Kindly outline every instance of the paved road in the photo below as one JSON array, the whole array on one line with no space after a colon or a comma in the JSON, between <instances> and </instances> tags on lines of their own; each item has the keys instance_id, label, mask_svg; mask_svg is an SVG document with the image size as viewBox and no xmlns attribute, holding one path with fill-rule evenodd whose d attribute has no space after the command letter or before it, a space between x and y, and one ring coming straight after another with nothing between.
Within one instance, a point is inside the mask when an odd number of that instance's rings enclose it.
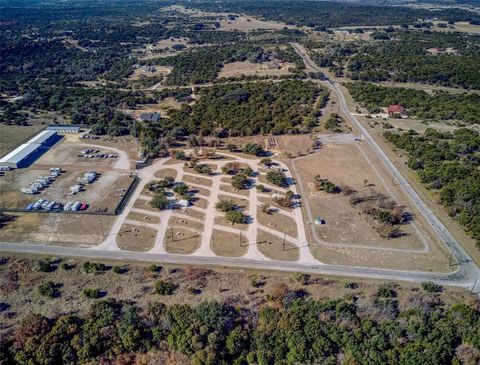
<instances>
[{"instance_id":1,"label":"paved road","mask_svg":"<svg viewBox=\"0 0 480 365\"><path fill-rule=\"evenodd\" d=\"M459 264L459 276L455 279L473 283L476 279L480 279L480 270L467 253L446 228L443 224L429 208L395 166L369 133L350 111L348 108L345 97L335 81L330 80L326 74L327 79L325 81L338 96L342 110L348 118L361 132L362 136L370 145L374 151L383 162L416 206L456 258ZM298 44L292 43L292 45L296 51L302 58L307 66L317 71L322 72L302 49ZM462 279L458 278L462 275Z\"/></svg>"},{"instance_id":2,"label":"paved road","mask_svg":"<svg viewBox=\"0 0 480 365\"><path fill-rule=\"evenodd\" d=\"M232 267L265 270L301 272L323 275L343 276L353 278L366 278L414 282L431 281L445 285L451 285L470 288L472 283L463 281L463 274L459 272L446 274L409 272L398 270L378 269L319 264L315 265L298 262L290 262L270 260L259 260L242 258L208 257L186 255L164 254L105 250L99 249L93 250L89 248L56 246L52 245L41 245L37 243L12 243L0 242L0 252L19 252L46 255L89 258L98 260L105 259L151 262L192 265L208 265L226 267ZM476 287L480 287L480 282Z\"/></svg>"}]
</instances>

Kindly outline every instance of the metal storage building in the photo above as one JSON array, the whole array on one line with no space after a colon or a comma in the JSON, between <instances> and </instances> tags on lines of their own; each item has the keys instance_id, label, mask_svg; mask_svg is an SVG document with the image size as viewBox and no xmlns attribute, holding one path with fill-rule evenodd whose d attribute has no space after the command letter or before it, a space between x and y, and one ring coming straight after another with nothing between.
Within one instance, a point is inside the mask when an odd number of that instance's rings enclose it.
<instances>
[{"instance_id":1,"label":"metal storage building","mask_svg":"<svg viewBox=\"0 0 480 365\"><path fill-rule=\"evenodd\" d=\"M16 168L26 167L38 158L41 154L47 150L47 147L41 144L35 143L26 143L21 145L0 159L0 165L9 167Z\"/></svg>"},{"instance_id":2,"label":"metal storage building","mask_svg":"<svg viewBox=\"0 0 480 365\"><path fill-rule=\"evenodd\" d=\"M41 144L45 146L50 146L54 144L59 138L58 134L56 131L50 130L44 130L28 141L27 143L30 143Z\"/></svg>"},{"instance_id":3,"label":"metal storage building","mask_svg":"<svg viewBox=\"0 0 480 365\"><path fill-rule=\"evenodd\" d=\"M80 131L80 127L72 125L49 125L46 129L46 130L55 131L59 133L79 133Z\"/></svg>"}]
</instances>

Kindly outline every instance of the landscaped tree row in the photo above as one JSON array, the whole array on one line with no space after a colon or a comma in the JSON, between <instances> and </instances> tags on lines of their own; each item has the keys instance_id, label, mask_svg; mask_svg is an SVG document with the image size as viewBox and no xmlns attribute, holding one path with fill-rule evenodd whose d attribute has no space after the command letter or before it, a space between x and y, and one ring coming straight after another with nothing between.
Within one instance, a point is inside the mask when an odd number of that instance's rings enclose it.
<instances>
[{"instance_id":1,"label":"landscaped tree row","mask_svg":"<svg viewBox=\"0 0 480 365\"><path fill-rule=\"evenodd\" d=\"M386 40L374 42L359 49L357 53L349 60L347 69L350 73L352 79L367 81L384 81L388 80L400 82L420 82L473 89L480 89L480 36L456 32L406 31L389 33L380 33L386 35Z\"/></svg>"},{"instance_id":2,"label":"landscaped tree row","mask_svg":"<svg viewBox=\"0 0 480 365\"><path fill-rule=\"evenodd\" d=\"M0 361L4 364L42 364L46 365L99 363L104 364L140 364L161 363L168 358L172 364L221 365L262 365L319 363L329 365L342 364L377 364L421 365L478 364L480 343L480 312L464 303L445 308L436 307L426 299L421 306L400 313L395 290L385 287L380 289L373 303L361 308L347 300L328 300L318 301L298 299L302 294L280 287L269 296L269 303L259 308L234 308L214 302L203 302L195 307L184 305L167 306L160 302L152 303L146 308L111 300L98 302L92 305L88 314L81 316L74 314L51 319L33 314L9 334L0 338ZM168 295L175 291L176 285L158 280L155 291L160 295Z\"/></svg>"},{"instance_id":3,"label":"landscaped tree row","mask_svg":"<svg viewBox=\"0 0 480 365\"><path fill-rule=\"evenodd\" d=\"M327 90L311 82L306 82L298 80L287 80L279 82L255 82L240 84L232 84L218 85L200 89L198 99L192 107L184 105L181 110L174 110L169 113L170 118L164 120L164 128L168 130L181 128L184 135L200 133L202 135L214 134L220 137L230 135L242 135L296 133L306 132L316 125L315 115L320 112L314 108L315 101L320 97L323 101L328 94Z\"/></svg>"},{"instance_id":4,"label":"landscaped tree row","mask_svg":"<svg viewBox=\"0 0 480 365\"><path fill-rule=\"evenodd\" d=\"M346 86L355 100L365 107L372 113L379 112L379 108L386 107L391 104L400 104L407 109L408 114L422 119L446 121L450 120L457 121L467 124L480 124L480 94L475 93L463 94L451 93L440 91L430 94L424 91L411 89L392 87L383 87L368 83L359 83L347 83Z\"/></svg>"},{"instance_id":5,"label":"landscaped tree row","mask_svg":"<svg viewBox=\"0 0 480 365\"><path fill-rule=\"evenodd\" d=\"M480 135L477 131L469 129L457 129L453 134L448 132L441 133L429 128L424 135L418 135L413 130L403 134L397 134L390 132L385 132L384 137L397 147L405 150L409 153L408 166L417 172L422 182L426 184L428 188L438 193L439 200L446 208L449 214L462 225L471 236L477 240L477 246L480 250L480 159L479 155L480 149Z\"/></svg>"}]
</instances>

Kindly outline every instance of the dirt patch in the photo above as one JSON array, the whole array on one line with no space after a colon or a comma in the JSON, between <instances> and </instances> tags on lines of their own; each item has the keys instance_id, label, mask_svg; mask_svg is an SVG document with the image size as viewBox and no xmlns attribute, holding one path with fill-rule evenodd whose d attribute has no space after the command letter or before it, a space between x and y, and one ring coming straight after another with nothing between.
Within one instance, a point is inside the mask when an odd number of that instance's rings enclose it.
<instances>
[{"instance_id":1,"label":"dirt patch","mask_svg":"<svg viewBox=\"0 0 480 365\"><path fill-rule=\"evenodd\" d=\"M281 238L259 229L257 233L258 250L267 257L271 259L285 261L297 261L299 258L299 251L297 246Z\"/></svg>"},{"instance_id":2,"label":"dirt patch","mask_svg":"<svg viewBox=\"0 0 480 365\"><path fill-rule=\"evenodd\" d=\"M282 63L277 67L270 66L270 63L254 63L247 61L241 62L234 62L225 64L220 71L217 78L226 78L242 76L242 75L249 76L279 76L288 75L292 73L291 71L295 68L294 64L290 63Z\"/></svg>"},{"instance_id":3,"label":"dirt patch","mask_svg":"<svg viewBox=\"0 0 480 365\"><path fill-rule=\"evenodd\" d=\"M280 232L292 237L298 237L297 227L295 222L292 218L288 217L281 213L276 212L269 214L264 213L259 208L257 215L258 222L262 225L269 228Z\"/></svg>"},{"instance_id":4,"label":"dirt patch","mask_svg":"<svg viewBox=\"0 0 480 365\"><path fill-rule=\"evenodd\" d=\"M216 216L214 220L214 224L217 225L224 226L240 230L245 231L248 229L248 225L246 224L239 224L237 223L233 224L227 221L223 215L222 216L218 215L220 216Z\"/></svg>"},{"instance_id":5,"label":"dirt patch","mask_svg":"<svg viewBox=\"0 0 480 365\"><path fill-rule=\"evenodd\" d=\"M119 248L123 250L134 251L139 251L143 252L147 251L153 247L155 240L157 230L148 227L137 225L127 224L123 224L117 236L117 244Z\"/></svg>"},{"instance_id":6,"label":"dirt patch","mask_svg":"<svg viewBox=\"0 0 480 365\"><path fill-rule=\"evenodd\" d=\"M220 186L220 190L225 192L234 194L241 195L247 197L249 196L249 190L247 189L240 189L240 190L235 188L230 185L221 184Z\"/></svg>"},{"instance_id":7,"label":"dirt patch","mask_svg":"<svg viewBox=\"0 0 480 365\"><path fill-rule=\"evenodd\" d=\"M202 209L206 209L208 206L208 200L199 197L195 197L193 202L191 203L196 207Z\"/></svg>"},{"instance_id":8,"label":"dirt patch","mask_svg":"<svg viewBox=\"0 0 480 365\"><path fill-rule=\"evenodd\" d=\"M132 211L128 214L127 219L148 223L157 224L161 223L160 222L160 218L157 216L142 213L133 211Z\"/></svg>"},{"instance_id":9,"label":"dirt patch","mask_svg":"<svg viewBox=\"0 0 480 365\"><path fill-rule=\"evenodd\" d=\"M173 177L175 179L177 176L177 171L174 169L166 168L157 171L154 173L154 177L161 179L166 177L169 176Z\"/></svg>"},{"instance_id":10,"label":"dirt patch","mask_svg":"<svg viewBox=\"0 0 480 365\"><path fill-rule=\"evenodd\" d=\"M212 233L212 236L210 244L212 250L216 255L224 257L239 257L243 256L247 253L248 249L248 240L244 236L240 237L241 235L214 229Z\"/></svg>"},{"instance_id":11,"label":"dirt patch","mask_svg":"<svg viewBox=\"0 0 480 365\"><path fill-rule=\"evenodd\" d=\"M172 228L167 229L165 236L164 242L164 246L165 250L169 253L176 254L191 254L197 250L198 250L201 244L201 235L197 232L193 230L188 229L184 227L173 227L173 241L172 238Z\"/></svg>"},{"instance_id":12,"label":"dirt patch","mask_svg":"<svg viewBox=\"0 0 480 365\"><path fill-rule=\"evenodd\" d=\"M281 136L277 138L280 142L280 147L287 156L293 157L307 155L315 149L316 145L316 136L312 134L304 134L302 135L287 135Z\"/></svg>"},{"instance_id":13,"label":"dirt patch","mask_svg":"<svg viewBox=\"0 0 480 365\"><path fill-rule=\"evenodd\" d=\"M202 177L185 174L184 173L182 181L183 180L186 183L192 183L196 185L206 186L207 187L211 187L213 183L213 182L211 179Z\"/></svg>"}]
</instances>

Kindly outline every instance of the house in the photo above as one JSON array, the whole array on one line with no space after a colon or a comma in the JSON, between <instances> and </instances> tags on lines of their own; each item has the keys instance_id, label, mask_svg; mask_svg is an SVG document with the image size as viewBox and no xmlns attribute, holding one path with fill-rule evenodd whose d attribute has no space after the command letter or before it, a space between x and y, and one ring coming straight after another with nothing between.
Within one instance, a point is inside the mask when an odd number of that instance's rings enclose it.
<instances>
[{"instance_id":1,"label":"house","mask_svg":"<svg viewBox=\"0 0 480 365\"><path fill-rule=\"evenodd\" d=\"M161 115L157 112L152 112L154 113L144 113L140 115L140 119L143 121L153 122L157 122L161 119Z\"/></svg>"},{"instance_id":2,"label":"house","mask_svg":"<svg viewBox=\"0 0 480 365\"><path fill-rule=\"evenodd\" d=\"M391 117L399 116L403 114L404 114L405 110L401 105L395 104L393 104L388 107L388 115Z\"/></svg>"}]
</instances>

